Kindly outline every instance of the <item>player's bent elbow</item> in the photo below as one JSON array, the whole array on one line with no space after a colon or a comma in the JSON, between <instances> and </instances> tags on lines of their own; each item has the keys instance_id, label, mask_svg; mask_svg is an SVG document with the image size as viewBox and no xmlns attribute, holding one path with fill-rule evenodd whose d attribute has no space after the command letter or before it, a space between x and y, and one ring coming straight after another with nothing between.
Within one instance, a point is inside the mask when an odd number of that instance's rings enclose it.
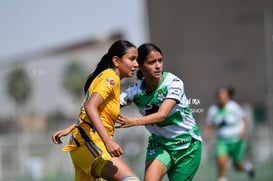
<instances>
[{"instance_id":1,"label":"player's bent elbow","mask_svg":"<svg viewBox=\"0 0 273 181\"><path fill-rule=\"evenodd\" d=\"M168 115L167 115L164 113L158 112L158 122L162 122L166 119Z\"/></svg>"}]
</instances>

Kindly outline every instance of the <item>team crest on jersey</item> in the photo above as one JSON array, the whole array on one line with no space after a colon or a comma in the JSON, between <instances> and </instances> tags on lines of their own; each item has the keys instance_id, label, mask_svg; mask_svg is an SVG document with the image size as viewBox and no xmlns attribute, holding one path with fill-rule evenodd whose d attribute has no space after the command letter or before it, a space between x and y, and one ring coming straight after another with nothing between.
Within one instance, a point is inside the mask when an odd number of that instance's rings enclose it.
<instances>
[{"instance_id":1,"label":"team crest on jersey","mask_svg":"<svg viewBox=\"0 0 273 181\"><path fill-rule=\"evenodd\" d=\"M115 83L114 79L108 77L107 79L106 77L106 84L109 86L114 86L115 84Z\"/></svg>"},{"instance_id":2,"label":"team crest on jersey","mask_svg":"<svg viewBox=\"0 0 273 181\"><path fill-rule=\"evenodd\" d=\"M154 149L150 149L148 152L149 155L151 156L156 154L156 150Z\"/></svg>"},{"instance_id":3,"label":"team crest on jersey","mask_svg":"<svg viewBox=\"0 0 273 181\"><path fill-rule=\"evenodd\" d=\"M163 94L163 92L160 88L158 91L158 93L157 97L159 101L163 101L165 97Z\"/></svg>"}]
</instances>

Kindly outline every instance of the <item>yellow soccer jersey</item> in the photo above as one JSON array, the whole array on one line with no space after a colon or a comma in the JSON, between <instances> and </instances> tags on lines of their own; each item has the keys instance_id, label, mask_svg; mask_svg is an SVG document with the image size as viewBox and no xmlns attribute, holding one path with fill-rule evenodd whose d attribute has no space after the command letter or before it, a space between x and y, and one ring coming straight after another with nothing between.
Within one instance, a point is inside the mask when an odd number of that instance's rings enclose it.
<instances>
[{"instance_id":1,"label":"yellow soccer jersey","mask_svg":"<svg viewBox=\"0 0 273 181\"><path fill-rule=\"evenodd\" d=\"M69 144L62 150L66 151L70 151L74 150L78 146L83 144L89 139L96 142L101 140L98 134L93 126L91 121L90 121L85 109L87 103L89 98L92 93L99 93L103 97L104 101L100 106L99 109L100 118L110 137L114 136L114 125L120 111L120 97L119 99L120 91L120 79L114 70L110 69L106 69L94 79L90 86L82 103L81 110L77 122L78 126L72 130L72 136Z\"/></svg>"}]
</instances>

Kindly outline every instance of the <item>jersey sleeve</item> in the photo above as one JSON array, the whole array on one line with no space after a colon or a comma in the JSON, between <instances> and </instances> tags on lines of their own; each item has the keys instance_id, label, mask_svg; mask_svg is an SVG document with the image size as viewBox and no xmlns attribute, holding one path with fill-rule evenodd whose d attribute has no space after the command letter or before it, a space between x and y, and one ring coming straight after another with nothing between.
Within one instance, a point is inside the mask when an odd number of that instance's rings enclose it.
<instances>
[{"instance_id":1,"label":"jersey sleeve","mask_svg":"<svg viewBox=\"0 0 273 181\"><path fill-rule=\"evenodd\" d=\"M166 98L167 99L173 99L177 101L177 102L181 102L183 94L184 94L184 85L182 81L183 80L177 79L179 78L174 78L170 83L168 86L168 92Z\"/></svg>"},{"instance_id":2,"label":"jersey sleeve","mask_svg":"<svg viewBox=\"0 0 273 181\"><path fill-rule=\"evenodd\" d=\"M108 74L104 75L104 74L98 77L97 78L95 86L94 86L92 91L94 94L94 92L98 93L102 96L104 100L108 98L113 92L113 91L118 85L118 81L116 77L117 76L112 76L111 74L107 75Z\"/></svg>"},{"instance_id":3,"label":"jersey sleeve","mask_svg":"<svg viewBox=\"0 0 273 181\"><path fill-rule=\"evenodd\" d=\"M129 105L131 102L132 104L133 99L136 85L128 88L120 94L120 105L123 107Z\"/></svg>"},{"instance_id":4,"label":"jersey sleeve","mask_svg":"<svg viewBox=\"0 0 273 181\"><path fill-rule=\"evenodd\" d=\"M244 119L246 115L242 107L238 104L236 104L236 108L238 116L239 117L242 119Z\"/></svg>"}]
</instances>

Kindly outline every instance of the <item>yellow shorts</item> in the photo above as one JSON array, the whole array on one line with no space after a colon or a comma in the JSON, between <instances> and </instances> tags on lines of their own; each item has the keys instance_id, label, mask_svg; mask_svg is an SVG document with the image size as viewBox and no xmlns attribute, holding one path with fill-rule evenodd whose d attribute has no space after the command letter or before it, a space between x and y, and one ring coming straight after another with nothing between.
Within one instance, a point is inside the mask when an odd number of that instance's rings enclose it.
<instances>
[{"instance_id":1,"label":"yellow shorts","mask_svg":"<svg viewBox=\"0 0 273 181\"><path fill-rule=\"evenodd\" d=\"M74 150L70 152L70 155L72 159L74 165L75 171L75 181L96 181L103 180L99 178L101 174L102 170L107 162L111 159L111 157L107 151L102 141L98 141L96 142L90 142L80 146Z\"/></svg>"}]
</instances>

